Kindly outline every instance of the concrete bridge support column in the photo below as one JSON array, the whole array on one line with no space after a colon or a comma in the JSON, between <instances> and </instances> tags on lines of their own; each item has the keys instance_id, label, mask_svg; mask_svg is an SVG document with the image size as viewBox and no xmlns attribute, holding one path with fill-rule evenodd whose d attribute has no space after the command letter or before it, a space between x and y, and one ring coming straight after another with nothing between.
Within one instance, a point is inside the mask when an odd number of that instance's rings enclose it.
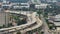
<instances>
[{"instance_id":1,"label":"concrete bridge support column","mask_svg":"<svg viewBox=\"0 0 60 34\"><path fill-rule=\"evenodd\" d=\"M17 34L17 32L13 32L13 34Z\"/></svg>"},{"instance_id":2,"label":"concrete bridge support column","mask_svg":"<svg viewBox=\"0 0 60 34\"><path fill-rule=\"evenodd\" d=\"M20 30L21 34L26 34L26 31L21 31Z\"/></svg>"}]
</instances>

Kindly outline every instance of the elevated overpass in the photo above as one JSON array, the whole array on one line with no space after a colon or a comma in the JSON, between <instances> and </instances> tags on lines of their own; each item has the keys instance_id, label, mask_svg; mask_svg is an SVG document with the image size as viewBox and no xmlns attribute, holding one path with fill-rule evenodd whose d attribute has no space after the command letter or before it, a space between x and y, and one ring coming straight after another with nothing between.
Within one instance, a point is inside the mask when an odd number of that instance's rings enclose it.
<instances>
[{"instance_id":1,"label":"elevated overpass","mask_svg":"<svg viewBox=\"0 0 60 34\"><path fill-rule=\"evenodd\" d=\"M42 22L39 18L39 16L35 15L38 13L34 12L30 12L32 13L28 12L27 13L24 11L25 12L21 11L22 12L18 11L11 11L7 10L6 12L13 13L26 15L27 16L29 20L28 23L27 23L23 25L16 26L7 28L4 28L0 29L0 32L6 33L13 32L11 33L16 34L18 30L19 32L20 30L21 34L22 34L26 33L25 32L33 30L42 26L43 23ZM30 20L30 18L31 18L31 19Z\"/></svg>"}]
</instances>

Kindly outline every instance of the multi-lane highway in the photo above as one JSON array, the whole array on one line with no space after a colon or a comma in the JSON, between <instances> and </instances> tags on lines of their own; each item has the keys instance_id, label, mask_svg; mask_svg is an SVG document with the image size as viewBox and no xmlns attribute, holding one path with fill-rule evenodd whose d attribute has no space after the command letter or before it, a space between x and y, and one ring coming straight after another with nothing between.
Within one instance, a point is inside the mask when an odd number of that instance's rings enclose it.
<instances>
[{"instance_id":1,"label":"multi-lane highway","mask_svg":"<svg viewBox=\"0 0 60 34\"><path fill-rule=\"evenodd\" d=\"M37 13L36 12L33 12L33 13L29 13L30 11L28 12L28 15L26 14L27 13L22 11L22 12L19 12L19 11L6 11L6 12L10 12L10 13L22 14L28 16L28 19L29 17L32 19L29 19L29 21L28 21L29 23L23 25L20 25L20 26L14 26L14 27L10 27L10 28L3 28L3 29L0 29L0 33L1 31L13 32L14 31L20 30L20 32L22 32L23 33L24 31L26 32L31 30L33 30L40 27L40 26L42 26L43 23L42 22L38 17L38 16L36 16ZM30 22L30 21L32 21ZM34 24L34 25L33 25ZM24 29L24 30L23 30Z\"/></svg>"},{"instance_id":2,"label":"multi-lane highway","mask_svg":"<svg viewBox=\"0 0 60 34\"><path fill-rule=\"evenodd\" d=\"M44 29L42 29L44 32L44 34L49 34L48 29L49 31L49 28L45 20L45 19L41 13L41 17L40 15L42 22L43 20L43 27L42 28Z\"/></svg>"}]
</instances>

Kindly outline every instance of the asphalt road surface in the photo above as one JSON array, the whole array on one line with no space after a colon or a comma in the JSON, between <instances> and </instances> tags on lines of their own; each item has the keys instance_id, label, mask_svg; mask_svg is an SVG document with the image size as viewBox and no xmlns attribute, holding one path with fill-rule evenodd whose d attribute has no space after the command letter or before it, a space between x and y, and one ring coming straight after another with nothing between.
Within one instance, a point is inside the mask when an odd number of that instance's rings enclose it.
<instances>
[{"instance_id":1,"label":"asphalt road surface","mask_svg":"<svg viewBox=\"0 0 60 34\"><path fill-rule=\"evenodd\" d=\"M44 32L44 34L49 34L48 29L49 29L47 24L42 14L41 17L42 22L43 20L43 25L42 29Z\"/></svg>"}]
</instances>

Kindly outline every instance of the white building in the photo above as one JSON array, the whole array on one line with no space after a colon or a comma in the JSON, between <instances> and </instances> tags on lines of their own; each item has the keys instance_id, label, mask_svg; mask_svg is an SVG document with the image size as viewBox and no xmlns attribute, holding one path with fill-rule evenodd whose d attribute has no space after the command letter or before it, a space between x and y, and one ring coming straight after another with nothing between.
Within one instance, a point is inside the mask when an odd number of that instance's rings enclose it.
<instances>
[{"instance_id":1,"label":"white building","mask_svg":"<svg viewBox=\"0 0 60 34\"><path fill-rule=\"evenodd\" d=\"M14 5L13 8L16 9L27 8L29 8L31 6L27 3L21 3L21 5Z\"/></svg>"},{"instance_id":2,"label":"white building","mask_svg":"<svg viewBox=\"0 0 60 34\"><path fill-rule=\"evenodd\" d=\"M55 19L54 20L55 22L54 23L56 27L57 25L56 29L57 27L56 31L57 29L57 34L60 34L60 14L59 14L54 17Z\"/></svg>"},{"instance_id":3,"label":"white building","mask_svg":"<svg viewBox=\"0 0 60 34\"><path fill-rule=\"evenodd\" d=\"M59 14L54 17L54 21L60 21L60 14Z\"/></svg>"},{"instance_id":4,"label":"white building","mask_svg":"<svg viewBox=\"0 0 60 34\"><path fill-rule=\"evenodd\" d=\"M56 34L60 34L60 14L57 15L51 17L53 18L49 18L54 20L49 20L50 23L53 23L56 27Z\"/></svg>"},{"instance_id":5,"label":"white building","mask_svg":"<svg viewBox=\"0 0 60 34\"><path fill-rule=\"evenodd\" d=\"M52 15L50 19L52 19L48 21L51 22L55 24L55 26L60 26L60 14L53 16Z\"/></svg>"},{"instance_id":6,"label":"white building","mask_svg":"<svg viewBox=\"0 0 60 34\"><path fill-rule=\"evenodd\" d=\"M41 4L39 5L35 5L35 8L38 9L45 9L46 8L48 4Z\"/></svg>"},{"instance_id":7,"label":"white building","mask_svg":"<svg viewBox=\"0 0 60 34\"><path fill-rule=\"evenodd\" d=\"M9 21L8 18L9 20L8 15L10 14L6 13L1 13L0 11L0 26L2 26L4 24L8 24L9 22Z\"/></svg>"},{"instance_id":8,"label":"white building","mask_svg":"<svg viewBox=\"0 0 60 34\"><path fill-rule=\"evenodd\" d=\"M20 5L21 8L26 7L24 8L29 8L31 6L27 3L21 3L21 7Z\"/></svg>"},{"instance_id":9,"label":"white building","mask_svg":"<svg viewBox=\"0 0 60 34\"><path fill-rule=\"evenodd\" d=\"M4 9L8 9L11 8L12 5L11 4L9 1L3 0L2 5L2 6Z\"/></svg>"}]
</instances>

